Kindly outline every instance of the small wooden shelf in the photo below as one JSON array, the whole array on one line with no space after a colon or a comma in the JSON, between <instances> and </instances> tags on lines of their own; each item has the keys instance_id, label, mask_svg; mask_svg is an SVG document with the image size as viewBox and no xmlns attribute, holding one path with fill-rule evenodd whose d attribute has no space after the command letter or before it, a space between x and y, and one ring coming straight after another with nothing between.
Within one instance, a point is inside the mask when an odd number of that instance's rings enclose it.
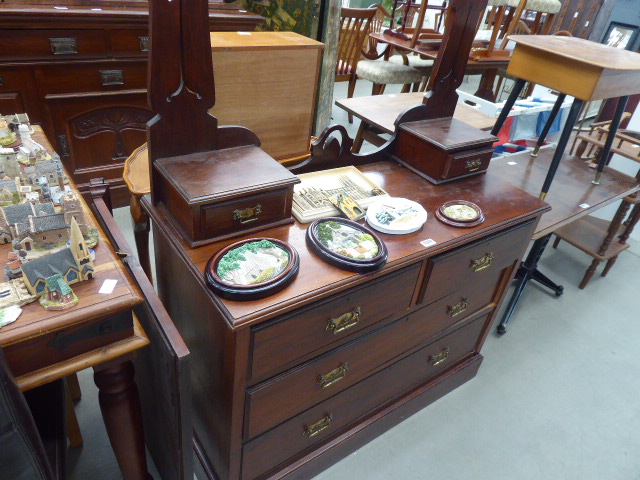
<instances>
[{"instance_id":1,"label":"small wooden shelf","mask_svg":"<svg viewBox=\"0 0 640 480\"><path fill-rule=\"evenodd\" d=\"M611 221L590 216L586 216L558 229L554 232L556 236L602 262L614 257L623 251L629 248L629 243L622 244L617 241L616 235L603 256L598 253ZM622 233L624 227L621 227L618 233Z\"/></svg>"}]
</instances>

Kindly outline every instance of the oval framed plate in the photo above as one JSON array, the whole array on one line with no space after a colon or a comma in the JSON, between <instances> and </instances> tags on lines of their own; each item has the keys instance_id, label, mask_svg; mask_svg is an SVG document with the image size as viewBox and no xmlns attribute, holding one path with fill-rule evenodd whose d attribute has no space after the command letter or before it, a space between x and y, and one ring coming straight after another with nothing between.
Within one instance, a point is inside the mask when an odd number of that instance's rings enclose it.
<instances>
[{"instance_id":1,"label":"oval framed plate","mask_svg":"<svg viewBox=\"0 0 640 480\"><path fill-rule=\"evenodd\" d=\"M463 200L455 200L444 203L436 211L436 218L446 224L457 227L472 227L481 224L485 219L484 215L480 207L473 203Z\"/></svg>"},{"instance_id":2,"label":"oval framed plate","mask_svg":"<svg viewBox=\"0 0 640 480\"><path fill-rule=\"evenodd\" d=\"M254 238L240 241L223 248L209 260L205 269L205 278L210 288L221 297L236 300L255 300L271 295L281 290L291 283L297 274L299 267L299 255L293 247L285 242L271 238Z\"/></svg>"},{"instance_id":3,"label":"oval framed plate","mask_svg":"<svg viewBox=\"0 0 640 480\"><path fill-rule=\"evenodd\" d=\"M378 270L385 265L388 254L385 244L372 230L356 222L343 218L330 217L317 220L311 224L307 230L306 237L307 244L318 256L328 263L342 269L362 273Z\"/></svg>"}]
</instances>

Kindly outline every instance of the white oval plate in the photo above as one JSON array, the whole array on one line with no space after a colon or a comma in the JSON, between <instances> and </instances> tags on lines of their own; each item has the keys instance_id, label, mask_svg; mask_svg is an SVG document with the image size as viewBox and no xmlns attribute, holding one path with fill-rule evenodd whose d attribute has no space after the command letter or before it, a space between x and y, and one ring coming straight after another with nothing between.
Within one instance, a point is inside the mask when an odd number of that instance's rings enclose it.
<instances>
[{"instance_id":1,"label":"white oval plate","mask_svg":"<svg viewBox=\"0 0 640 480\"><path fill-rule=\"evenodd\" d=\"M420 229L427 219L427 212L420 204L404 198L394 197L389 198L382 198L368 207L366 218L368 224L376 230L384 233L395 234L406 234L414 232Z\"/></svg>"}]
</instances>

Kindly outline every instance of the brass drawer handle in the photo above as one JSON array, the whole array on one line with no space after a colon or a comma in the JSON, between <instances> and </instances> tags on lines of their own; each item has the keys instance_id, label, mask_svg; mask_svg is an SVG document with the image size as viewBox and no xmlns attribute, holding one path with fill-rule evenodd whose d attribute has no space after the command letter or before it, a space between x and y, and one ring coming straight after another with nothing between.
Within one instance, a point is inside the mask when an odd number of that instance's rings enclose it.
<instances>
[{"instance_id":1,"label":"brass drawer handle","mask_svg":"<svg viewBox=\"0 0 640 480\"><path fill-rule=\"evenodd\" d=\"M323 375L319 376L317 383L321 388L326 388L333 385L341 380L345 377L349 367L347 361L337 368Z\"/></svg>"},{"instance_id":2,"label":"brass drawer handle","mask_svg":"<svg viewBox=\"0 0 640 480\"><path fill-rule=\"evenodd\" d=\"M332 334L337 334L354 326L358 324L360 320L361 311L361 307L357 306L353 311L345 313L336 318L332 318L329 320L325 330L334 332Z\"/></svg>"},{"instance_id":3,"label":"brass drawer handle","mask_svg":"<svg viewBox=\"0 0 640 480\"><path fill-rule=\"evenodd\" d=\"M461 301L456 304L452 306L448 306L447 309L447 313L450 317L454 317L460 314L466 310L469 304L468 299L466 298L462 298Z\"/></svg>"},{"instance_id":4,"label":"brass drawer handle","mask_svg":"<svg viewBox=\"0 0 640 480\"><path fill-rule=\"evenodd\" d=\"M238 209L234 210L233 215L233 220L238 221L242 224L251 222L259 220L259 216L262 212L260 203L254 207L251 207L243 209Z\"/></svg>"},{"instance_id":5,"label":"brass drawer handle","mask_svg":"<svg viewBox=\"0 0 640 480\"><path fill-rule=\"evenodd\" d=\"M430 356L429 361L433 367L441 364L445 361L446 361L449 355L450 351L450 347L446 347L443 351L435 355Z\"/></svg>"},{"instance_id":6,"label":"brass drawer handle","mask_svg":"<svg viewBox=\"0 0 640 480\"><path fill-rule=\"evenodd\" d=\"M67 38L49 38L52 53L55 55L74 54L78 54L77 42L76 38L71 37Z\"/></svg>"},{"instance_id":7,"label":"brass drawer handle","mask_svg":"<svg viewBox=\"0 0 640 480\"><path fill-rule=\"evenodd\" d=\"M138 36L139 40L140 50L142 52L148 52L149 48L149 37L147 36Z\"/></svg>"},{"instance_id":8,"label":"brass drawer handle","mask_svg":"<svg viewBox=\"0 0 640 480\"><path fill-rule=\"evenodd\" d=\"M469 268L471 268L474 272L478 272L490 267L494 258L494 256L492 252L486 254L482 257L478 259L472 260Z\"/></svg>"},{"instance_id":9,"label":"brass drawer handle","mask_svg":"<svg viewBox=\"0 0 640 480\"><path fill-rule=\"evenodd\" d=\"M482 162L481 160L477 159L473 160L467 160L465 163L465 169L470 172L476 171L480 169Z\"/></svg>"},{"instance_id":10,"label":"brass drawer handle","mask_svg":"<svg viewBox=\"0 0 640 480\"><path fill-rule=\"evenodd\" d=\"M99 70L99 74L101 79L101 83L103 86L124 85L124 75L123 70Z\"/></svg>"},{"instance_id":11,"label":"brass drawer handle","mask_svg":"<svg viewBox=\"0 0 640 480\"><path fill-rule=\"evenodd\" d=\"M304 428L303 434L309 438L311 438L317 435L324 430L328 428L332 420L332 416L333 415L329 414L317 422L311 425Z\"/></svg>"}]
</instances>

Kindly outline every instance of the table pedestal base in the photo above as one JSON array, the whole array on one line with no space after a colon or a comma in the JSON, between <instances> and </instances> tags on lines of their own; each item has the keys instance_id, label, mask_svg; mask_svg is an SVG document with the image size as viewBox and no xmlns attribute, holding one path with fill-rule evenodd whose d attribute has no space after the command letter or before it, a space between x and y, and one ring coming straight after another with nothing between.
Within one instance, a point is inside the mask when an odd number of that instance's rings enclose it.
<instances>
[{"instance_id":1,"label":"table pedestal base","mask_svg":"<svg viewBox=\"0 0 640 480\"><path fill-rule=\"evenodd\" d=\"M563 294L563 286L558 285L538 270L537 265L550 239L551 233L534 241L525 261L522 262L514 279L516 283L515 288L504 313L501 321L497 328L497 332L502 335L506 332L506 326L510 319L521 296L527 283L531 280L535 281L552 290L556 297Z\"/></svg>"}]
</instances>

